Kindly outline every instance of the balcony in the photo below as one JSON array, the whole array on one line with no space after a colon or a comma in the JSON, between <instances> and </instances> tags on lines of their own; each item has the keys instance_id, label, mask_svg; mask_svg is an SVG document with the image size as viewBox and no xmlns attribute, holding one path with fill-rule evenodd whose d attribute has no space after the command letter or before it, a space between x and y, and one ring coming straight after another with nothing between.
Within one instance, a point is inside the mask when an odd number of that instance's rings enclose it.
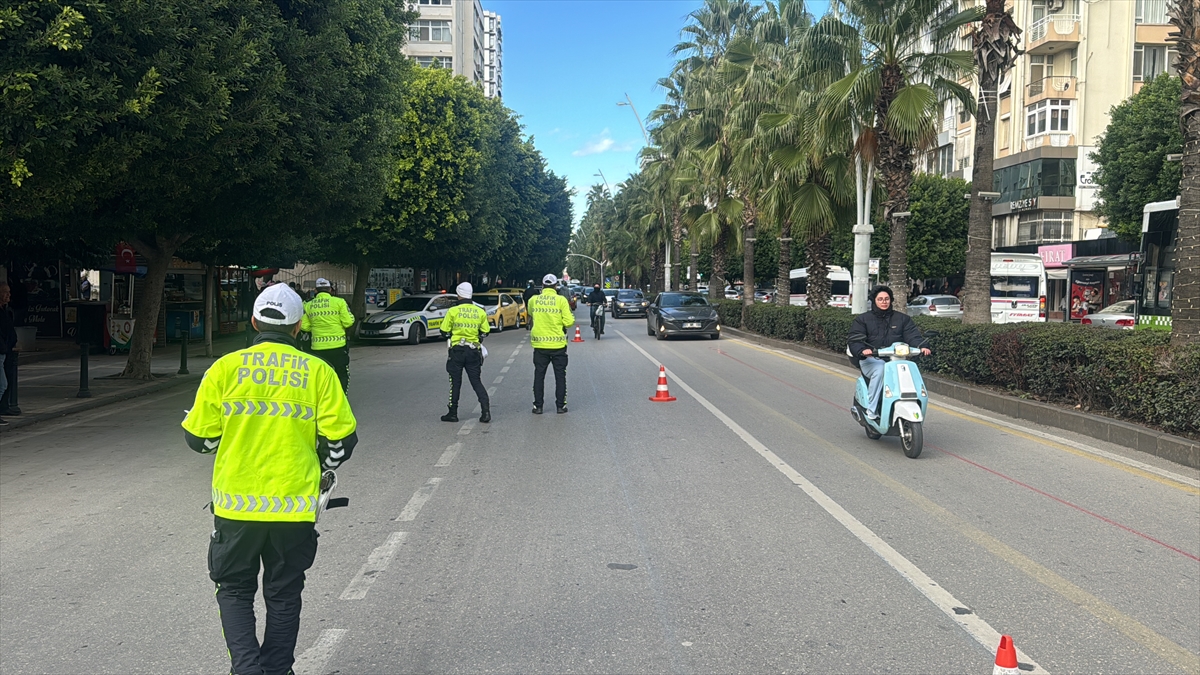
<instances>
[{"instance_id":1,"label":"balcony","mask_svg":"<svg viewBox=\"0 0 1200 675\"><path fill-rule=\"evenodd\" d=\"M1080 18L1078 14L1051 14L1034 22L1029 29L1026 53L1031 55L1050 54L1074 47L1079 43Z\"/></svg>"},{"instance_id":2,"label":"balcony","mask_svg":"<svg viewBox=\"0 0 1200 675\"><path fill-rule=\"evenodd\" d=\"M1037 80L1026 85L1026 105L1036 103L1044 99L1067 99L1072 100L1077 99L1077 78L1072 76L1053 76Z\"/></svg>"}]
</instances>

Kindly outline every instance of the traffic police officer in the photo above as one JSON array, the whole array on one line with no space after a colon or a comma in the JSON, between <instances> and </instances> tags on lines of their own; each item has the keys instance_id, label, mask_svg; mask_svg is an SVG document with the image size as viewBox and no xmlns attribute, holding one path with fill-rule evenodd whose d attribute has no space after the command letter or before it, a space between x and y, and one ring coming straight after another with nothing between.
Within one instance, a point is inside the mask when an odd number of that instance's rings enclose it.
<instances>
[{"instance_id":1,"label":"traffic police officer","mask_svg":"<svg viewBox=\"0 0 1200 675\"><path fill-rule=\"evenodd\" d=\"M465 282L458 285L456 289L458 304L446 312L441 325L443 331L450 330L448 361L446 365L451 387L447 414L440 418L446 422L458 422L457 412L464 368L481 406L480 423L491 422L489 395L480 378L483 361L483 353L480 339L490 332L486 311L472 302L473 286Z\"/></svg>"},{"instance_id":2,"label":"traffic police officer","mask_svg":"<svg viewBox=\"0 0 1200 675\"><path fill-rule=\"evenodd\" d=\"M332 284L324 278L318 278L316 282L316 297L304 304L304 315L301 325L301 330L312 333L311 349L313 353L332 367L340 380L343 391L348 391L348 380L349 350L345 332L355 322L345 300L332 294Z\"/></svg>"},{"instance_id":3,"label":"traffic police officer","mask_svg":"<svg viewBox=\"0 0 1200 675\"><path fill-rule=\"evenodd\" d=\"M542 293L530 299L529 309L530 317L533 322L531 337L535 370L533 386L534 401L533 414L542 414L544 399L544 380L548 366L554 365L556 410L560 414L568 412L566 404L567 329L576 322L567 299L556 291L558 281L554 274L547 274L543 279Z\"/></svg>"},{"instance_id":4,"label":"traffic police officer","mask_svg":"<svg viewBox=\"0 0 1200 675\"><path fill-rule=\"evenodd\" d=\"M197 452L215 455L212 484L213 531L208 554L209 576L215 584L221 623L235 675L281 675L292 671L306 570L314 563L318 533L314 530L322 469L333 469L349 459L357 442L355 417L331 367L295 347L304 306L300 297L287 286L279 283L264 290L254 302L252 324L260 332L251 347L221 357L206 373L183 425L187 444ZM254 604L261 567L267 622L261 647L257 639Z\"/></svg>"}]
</instances>

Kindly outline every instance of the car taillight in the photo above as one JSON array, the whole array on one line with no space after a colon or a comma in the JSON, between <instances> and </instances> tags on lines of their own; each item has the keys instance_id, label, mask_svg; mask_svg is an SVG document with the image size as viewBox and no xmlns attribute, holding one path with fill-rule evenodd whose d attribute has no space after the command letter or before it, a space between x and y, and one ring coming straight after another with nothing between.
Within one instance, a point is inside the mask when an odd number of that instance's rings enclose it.
<instances>
[{"instance_id":1,"label":"car taillight","mask_svg":"<svg viewBox=\"0 0 1200 675\"><path fill-rule=\"evenodd\" d=\"M1092 323L1091 319L1086 317L1081 319L1081 323L1085 325L1091 325Z\"/></svg>"},{"instance_id":2,"label":"car taillight","mask_svg":"<svg viewBox=\"0 0 1200 675\"><path fill-rule=\"evenodd\" d=\"M1134 327L1135 324L1133 319L1119 319L1115 322L1117 326L1126 327Z\"/></svg>"},{"instance_id":3,"label":"car taillight","mask_svg":"<svg viewBox=\"0 0 1200 675\"><path fill-rule=\"evenodd\" d=\"M929 305L928 310L931 312L936 312L937 310L936 305L933 304Z\"/></svg>"},{"instance_id":4,"label":"car taillight","mask_svg":"<svg viewBox=\"0 0 1200 675\"><path fill-rule=\"evenodd\" d=\"M1039 296L1039 318L1046 318L1047 314L1047 301L1046 296Z\"/></svg>"}]
</instances>

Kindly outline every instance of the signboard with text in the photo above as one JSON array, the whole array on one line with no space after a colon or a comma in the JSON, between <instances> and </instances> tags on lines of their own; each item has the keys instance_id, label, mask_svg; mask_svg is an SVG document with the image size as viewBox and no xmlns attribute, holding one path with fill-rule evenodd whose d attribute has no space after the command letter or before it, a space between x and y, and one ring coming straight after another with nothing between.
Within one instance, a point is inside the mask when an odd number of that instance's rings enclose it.
<instances>
[{"instance_id":1,"label":"signboard with text","mask_svg":"<svg viewBox=\"0 0 1200 675\"><path fill-rule=\"evenodd\" d=\"M1065 262L1074 256L1074 244L1059 244L1057 245L1047 245L1038 247L1038 252L1043 262L1044 267L1049 268L1062 268Z\"/></svg>"}]
</instances>

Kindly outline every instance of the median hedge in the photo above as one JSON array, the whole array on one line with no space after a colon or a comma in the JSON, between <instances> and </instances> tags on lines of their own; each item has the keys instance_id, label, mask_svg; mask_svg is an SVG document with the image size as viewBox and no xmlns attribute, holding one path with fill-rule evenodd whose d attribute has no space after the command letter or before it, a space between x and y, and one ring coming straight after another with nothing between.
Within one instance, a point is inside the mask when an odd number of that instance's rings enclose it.
<instances>
[{"instance_id":1,"label":"median hedge","mask_svg":"<svg viewBox=\"0 0 1200 675\"><path fill-rule=\"evenodd\" d=\"M1006 388L1012 392L1161 427L1170 432L1200 438L1200 345L1171 348L1168 333L1110 330L1075 324L1047 323L966 325L956 320L919 317L915 319L923 331L936 331L930 338L934 353L921 364L924 371L972 383ZM804 307L754 304L747 315L745 329L776 339L803 341L843 354L852 317L848 310L832 308L810 311ZM717 301L723 325L741 327L741 302Z\"/></svg>"}]
</instances>

